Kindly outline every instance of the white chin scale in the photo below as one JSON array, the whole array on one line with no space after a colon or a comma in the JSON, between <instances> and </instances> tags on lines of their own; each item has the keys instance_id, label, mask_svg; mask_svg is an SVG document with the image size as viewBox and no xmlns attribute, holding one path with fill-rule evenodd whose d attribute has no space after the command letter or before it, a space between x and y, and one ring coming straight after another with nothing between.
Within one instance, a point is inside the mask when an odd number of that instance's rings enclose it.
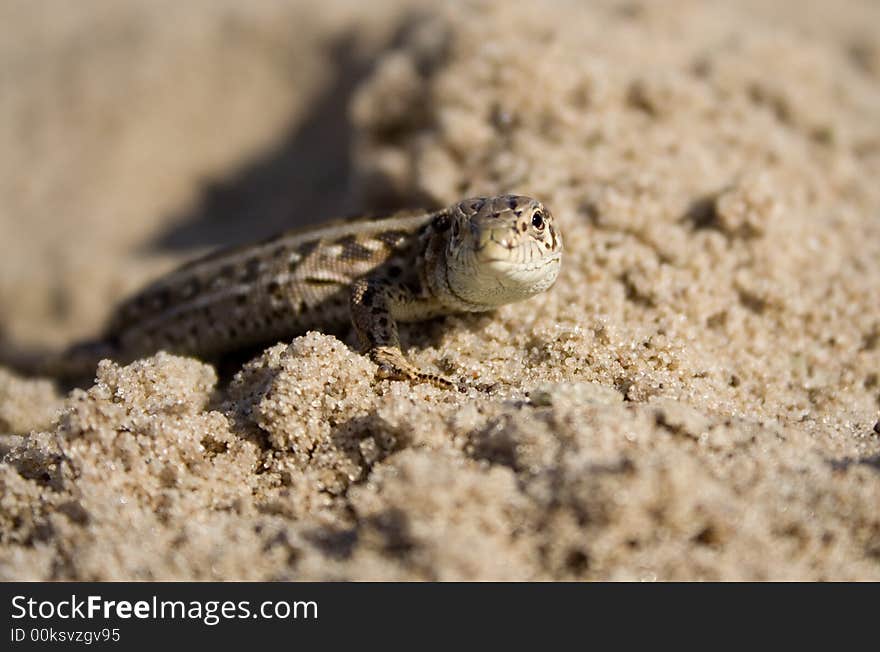
<instances>
[{"instance_id":1,"label":"white chin scale","mask_svg":"<svg viewBox=\"0 0 880 652\"><path fill-rule=\"evenodd\" d=\"M544 291L553 285L557 277L560 265L560 256L544 257L537 261L526 263L493 258L479 260L471 254L466 260L459 259L455 265L447 271L450 286L457 296L470 303L490 309L498 306L523 300Z\"/></svg>"}]
</instances>

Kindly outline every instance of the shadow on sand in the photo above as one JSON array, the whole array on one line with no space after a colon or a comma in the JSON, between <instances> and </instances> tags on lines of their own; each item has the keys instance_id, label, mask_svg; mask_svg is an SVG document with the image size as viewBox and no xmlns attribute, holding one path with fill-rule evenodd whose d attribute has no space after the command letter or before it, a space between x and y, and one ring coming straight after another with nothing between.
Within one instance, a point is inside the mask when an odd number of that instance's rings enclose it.
<instances>
[{"instance_id":1,"label":"shadow on sand","mask_svg":"<svg viewBox=\"0 0 880 652\"><path fill-rule=\"evenodd\" d=\"M355 52L354 38L346 37L329 50L336 72L334 79L313 104L311 111L302 121L298 121L276 145L226 178L205 186L197 208L176 218L172 227L146 245L153 250L178 251L197 248L226 246L260 240L287 229L300 227L357 211L351 192L351 165L352 127L348 114L348 106L357 86L369 74L373 62L360 59Z\"/></svg>"}]
</instances>

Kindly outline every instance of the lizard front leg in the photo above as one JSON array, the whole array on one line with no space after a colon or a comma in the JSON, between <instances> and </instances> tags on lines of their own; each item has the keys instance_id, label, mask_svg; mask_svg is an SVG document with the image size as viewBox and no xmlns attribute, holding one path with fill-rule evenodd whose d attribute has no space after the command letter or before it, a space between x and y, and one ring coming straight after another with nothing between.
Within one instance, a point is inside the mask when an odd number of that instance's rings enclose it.
<instances>
[{"instance_id":1,"label":"lizard front leg","mask_svg":"<svg viewBox=\"0 0 880 652\"><path fill-rule=\"evenodd\" d=\"M378 377L415 382L428 382L442 389L458 389L455 383L439 375L423 372L407 361L400 349L396 319L404 315L427 318L436 314L430 300L416 295L413 291L401 283L392 282L384 278L364 278L353 282L350 303L352 322L362 348L379 367Z\"/></svg>"}]
</instances>

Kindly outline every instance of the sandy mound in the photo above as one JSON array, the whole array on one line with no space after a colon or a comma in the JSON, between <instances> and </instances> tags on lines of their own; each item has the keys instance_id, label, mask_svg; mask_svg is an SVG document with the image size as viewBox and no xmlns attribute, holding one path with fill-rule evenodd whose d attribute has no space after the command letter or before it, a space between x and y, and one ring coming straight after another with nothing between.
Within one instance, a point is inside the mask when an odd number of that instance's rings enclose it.
<instances>
[{"instance_id":1,"label":"sandy mound","mask_svg":"<svg viewBox=\"0 0 880 652\"><path fill-rule=\"evenodd\" d=\"M131 2L107 1L88 11L43 12L22 1L7 3L0 16L21 26L0 41L0 72L15 90L2 108L0 176L0 329L4 351L60 344L94 332L122 294L207 245L253 240L282 227L360 210L447 203L469 195L514 191L538 196L552 208L564 232L566 251L559 282L549 293L490 315L454 316L402 332L416 364L496 384L490 393L461 394L373 379L374 366L346 340L313 332L268 349L227 379L203 362L161 354L125 367L103 362L93 387L60 396L49 383L0 372L0 575L9 579L880 579L880 185L880 49L868 26L880 24L880 8L870 3L542 3L469 3L444 11L393 1L362 9L358 3Z\"/></svg>"}]
</instances>

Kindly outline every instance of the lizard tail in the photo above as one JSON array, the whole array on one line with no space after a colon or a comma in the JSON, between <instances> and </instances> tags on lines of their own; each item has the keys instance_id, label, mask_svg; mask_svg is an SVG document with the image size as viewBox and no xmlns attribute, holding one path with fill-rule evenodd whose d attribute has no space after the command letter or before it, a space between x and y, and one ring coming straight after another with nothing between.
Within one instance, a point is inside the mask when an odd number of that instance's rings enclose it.
<instances>
[{"instance_id":1,"label":"lizard tail","mask_svg":"<svg viewBox=\"0 0 880 652\"><path fill-rule=\"evenodd\" d=\"M53 378L66 384L77 384L92 381L98 364L102 359L118 357L116 347L104 341L96 340L78 343L61 352L34 350L25 351L13 349L4 343L0 347L0 366L5 366L22 375L29 377L46 377Z\"/></svg>"}]
</instances>

